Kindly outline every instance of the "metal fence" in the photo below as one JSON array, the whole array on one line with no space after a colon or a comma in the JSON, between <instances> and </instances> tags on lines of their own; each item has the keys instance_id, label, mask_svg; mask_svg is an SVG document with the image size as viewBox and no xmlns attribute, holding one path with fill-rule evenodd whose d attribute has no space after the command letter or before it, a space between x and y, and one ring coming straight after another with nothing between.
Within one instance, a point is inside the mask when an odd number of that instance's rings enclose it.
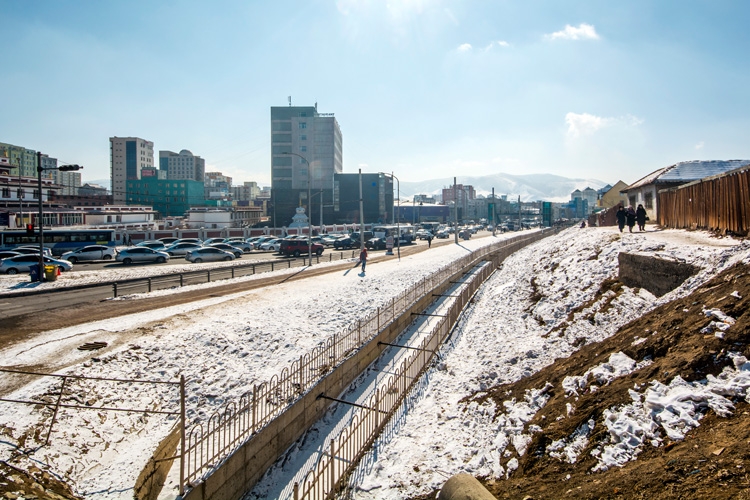
<instances>
[{"instance_id":1,"label":"metal fence","mask_svg":"<svg viewBox=\"0 0 750 500\"><path fill-rule=\"evenodd\" d=\"M305 499L317 500L330 498L341 486L342 482L355 468L409 392L412 387L427 368L452 328L461 312L478 288L495 271L495 266L490 264L484 266L461 291L451 305L448 314L441 318L429 334L412 353L405 358L383 386L377 389L364 406L351 420L348 426L344 428L337 438L330 440L328 452L321 454L316 466L306 474L301 482L294 485L294 500Z\"/></svg>"},{"instance_id":2,"label":"metal fence","mask_svg":"<svg viewBox=\"0 0 750 500\"><path fill-rule=\"evenodd\" d=\"M330 337L321 345L304 355L266 382L254 386L235 402L231 402L211 416L206 422L194 425L186 434L184 486L194 485L215 468L244 442L279 415L323 377L352 353L374 337L427 293L457 273L501 249L506 249L508 253L548 235L549 231L541 231L535 234L498 242L470 253L418 282L363 319Z\"/></svg>"},{"instance_id":3,"label":"metal fence","mask_svg":"<svg viewBox=\"0 0 750 500\"><path fill-rule=\"evenodd\" d=\"M701 229L745 236L750 229L750 169L744 168L659 192L659 224L664 227L679 229Z\"/></svg>"}]
</instances>

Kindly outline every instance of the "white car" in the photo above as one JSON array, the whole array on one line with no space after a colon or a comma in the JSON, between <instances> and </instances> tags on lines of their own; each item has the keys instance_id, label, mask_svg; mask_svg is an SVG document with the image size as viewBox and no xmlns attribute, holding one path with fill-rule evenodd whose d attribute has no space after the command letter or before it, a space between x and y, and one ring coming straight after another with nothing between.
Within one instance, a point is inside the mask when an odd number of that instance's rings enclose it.
<instances>
[{"instance_id":1,"label":"white car","mask_svg":"<svg viewBox=\"0 0 750 500\"><path fill-rule=\"evenodd\" d=\"M61 258L70 262L75 263L81 261L110 260L114 259L116 255L116 251L114 247L110 247L103 245L88 245L76 250L64 253Z\"/></svg>"},{"instance_id":2,"label":"white car","mask_svg":"<svg viewBox=\"0 0 750 500\"><path fill-rule=\"evenodd\" d=\"M10 257L0 260L0 273L14 275L23 272L29 272L31 267L39 264L39 255L30 254L26 255L21 255L14 257ZM69 271L73 268L73 264L65 260L60 260L44 256L44 265L56 265L63 271Z\"/></svg>"},{"instance_id":3,"label":"white car","mask_svg":"<svg viewBox=\"0 0 750 500\"><path fill-rule=\"evenodd\" d=\"M272 240L264 241L260 246L260 250L265 251L272 251L277 252L279 251L282 238L277 238Z\"/></svg>"},{"instance_id":4,"label":"white car","mask_svg":"<svg viewBox=\"0 0 750 500\"><path fill-rule=\"evenodd\" d=\"M185 256L188 251L195 250L204 246L200 243L188 242L177 242L167 247L164 251L173 257L176 256Z\"/></svg>"}]
</instances>

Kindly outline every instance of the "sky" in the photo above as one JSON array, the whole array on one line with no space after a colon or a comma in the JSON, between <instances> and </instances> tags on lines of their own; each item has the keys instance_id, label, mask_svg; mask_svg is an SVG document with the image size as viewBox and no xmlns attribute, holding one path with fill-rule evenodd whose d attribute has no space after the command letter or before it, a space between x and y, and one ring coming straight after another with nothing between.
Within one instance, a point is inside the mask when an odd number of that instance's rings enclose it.
<instances>
[{"instance_id":1,"label":"sky","mask_svg":"<svg viewBox=\"0 0 750 500\"><path fill-rule=\"evenodd\" d=\"M573 1L388 0L172 1L101 2L90 0L0 0L4 31L0 43L4 64L0 86L4 100L0 140L46 153L64 163L83 164L83 181L109 179L109 136L137 136L154 142L155 151L187 149L206 160L206 171L221 171L236 183L251 181L270 186L270 107L316 104L320 113L334 113L343 132L343 172L392 172L403 182L466 176L549 173L568 177L630 183L661 167L688 160L750 158L748 91L750 40L746 27L750 6L745 0L636 0L628 2Z\"/></svg>"},{"instance_id":2,"label":"sky","mask_svg":"<svg viewBox=\"0 0 750 500\"><path fill-rule=\"evenodd\" d=\"M376 460L371 454L355 476L358 499L387 499L414 496L439 486L452 474L463 471L482 476L504 477L514 466L515 453L531 439L525 424L544 403L544 395L505 406L507 412L496 415L491 403L465 410L458 400L477 391L520 379L573 352L584 338L587 344L605 339L639 315L690 291L733 264L750 260L750 244L729 238L711 238L708 233L677 230L654 231L650 225L645 233L619 234L616 227L566 230L512 254L474 297L436 364L422 383L419 397L395 418L403 420L379 446ZM0 365L48 373L168 381L185 374L188 421L205 423L213 412L236 400L253 384L265 381L325 340L387 304L406 289L472 251L519 234L506 233L493 237L485 233L464 242L434 244L430 250L396 259L373 251L363 276L357 267L229 295L41 332L0 350ZM157 442L171 430L172 417L99 411L93 417L69 410L59 411L49 445L28 454L12 453L23 436L26 447L35 448L45 439L51 414L33 406L3 403L0 427L6 429L0 442L0 458L23 470L35 465L67 480L78 494L95 500L132 498L132 485ZM644 253L697 265L702 271L659 299L643 289L625 287L592 325L585 313L572 318L563 336L549 335L549 328L566 320L569 312L585 305L596 311L610 296L599 293L602 282L617 273L620 251ZM248 498L290 498L294 479L305 473L357 409L339 404L261 480ZM70 380L71 399L85 393L89 404L169 411L177 406L176 390L164 386L126 387L101 382L82 387ZM405 351L398 349L386 356L340 398L366 405L375 388L387 381ZM32 400L58 392L60 382L43 379L17 385L9 396L3 390L16 379L0 373L0 394L9 399ZM697 382L688 396L671 403L681 418L673 418L675 428L687 429L697 418L680 425L685 416L700 413L696 406L712 395ZM111 280L111 270L66 272L56 281L39 285L50 288ZM438 319L422 315L395 344L413 345L433 329ZM652 438L660 442L669 431L646 415L618 432L647 428ZM128 301L226 284L219 282L117 298ZM610 371L623 376L644 360L609 359ZM463 284L459 283L432 307L432 314L441 314ZM27 275L0 277L0 294L29 279ZM173 467L161 499L174 499L179 471ZM546 295L530 312L528 298L532 293L530 274ZM154 273L149 265L119 271L120 279ZM228 263L194 265L176 260L169 271L223 266ZM107 341L106 350L78 351L80 344ZM592 382L577 376L565 390L580 390ZM749 363L742 367L745 380L733 385L747 395ZM643 445L633 446L618 457L634 459ZM298 268L275 271L278 276L305 273ZM575 443L566 443L565 454L575 454ZM236 282L257 280L264 275L236 278ZM602 464L610 467L604 445ZM580 258L596 251L595 259ZM725 386L714 392L727 395Z\"/></svg>"}]
</instances>

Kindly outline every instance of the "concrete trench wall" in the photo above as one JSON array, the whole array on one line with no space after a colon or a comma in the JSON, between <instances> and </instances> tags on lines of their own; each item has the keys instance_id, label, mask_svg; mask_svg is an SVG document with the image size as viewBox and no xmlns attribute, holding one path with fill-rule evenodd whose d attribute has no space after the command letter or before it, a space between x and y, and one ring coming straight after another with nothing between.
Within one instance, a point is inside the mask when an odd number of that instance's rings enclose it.
<instances>
[{"instance_id":1,"label":"concrete trench wall","mask_svg":"<svg viewBox=\"0 0 750 500\"><path fill-rule=\"evenodd\" d=\"M279 457L315 423L321 418L333 402L317 398L321 394L336 397L347 387L380 355L384 348L377 342L391 342L414 321L412 313L423 312L434 300L433 294L443 294L454 281L476 265L474 261L426 294L386 328L312 387L308 392L262 429L230 456L201 483L186 492L183 498L187 500L220 500L240 498L254 486ZM553 233L551 232L540 237L513 243L481 259L492 262L497 266L508 256L519 249Z\"/></svg>"},{"instance_id":2,"label":"concrete trench wall","mask_svg":"<svg viewBox=\"0 0 750 500\"><path fill-rule=\"evenodd\" d=\"M651 256L621 252L618 256L619 274L619 280L627 286L644 288L656 296L659 297L673 290L683 283L686 279L698 272L699 268L682 262L662 259Z\"/></svg>"}]
</instances>

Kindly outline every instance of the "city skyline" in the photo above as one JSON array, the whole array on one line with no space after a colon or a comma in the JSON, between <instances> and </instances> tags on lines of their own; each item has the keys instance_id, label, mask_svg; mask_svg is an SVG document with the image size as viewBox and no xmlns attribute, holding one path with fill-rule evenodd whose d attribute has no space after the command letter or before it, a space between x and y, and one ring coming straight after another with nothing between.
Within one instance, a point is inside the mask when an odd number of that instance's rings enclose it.
<instances>
[{"instance_id":1,"label":"city skyline","mask_svg":"<svg viewBox=\"0 0 750 500\"><path fill-rule=\"evenodd\" d=\"M38 150L65 163L84 164L83 181L110 178L109 137L140 137L154 143L154 151L187 149L206 160L206 171L220 171L240 184L246 180L271 185L271 106L316 106L321 113L333 113L343 131L343 172L394 172L405 183L429 178L539 173L630 183L659 168L686 160L750 158L746 135L750 98L742 85L750 71L744 57L750 46L743 24L750 6L740 1L653 2L636 1L621 5L591 1L559 2L352 1L220 2L209 5L197 2L147 3L19 2L0 0L4 15L6 70L2 81L6 115L0 127L0 140Z\"/></svg>"}]
</instances>

